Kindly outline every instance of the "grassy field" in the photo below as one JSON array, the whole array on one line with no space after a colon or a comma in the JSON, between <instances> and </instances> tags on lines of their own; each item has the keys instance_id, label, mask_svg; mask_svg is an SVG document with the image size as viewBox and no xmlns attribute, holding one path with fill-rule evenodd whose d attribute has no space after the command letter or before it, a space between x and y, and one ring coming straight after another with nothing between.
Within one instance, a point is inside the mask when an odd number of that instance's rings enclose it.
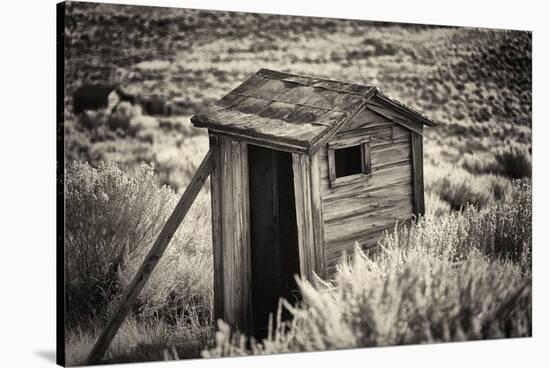
<instances>
[{"instance_id":1,"label":"grassy field","mask_svg":"<svg viewBox=\"0 0 550 368\"><path fill-rule=\"evenodd\" d=\"M345 338L329 334L326 326L307 325L301 331L316 327L328 339L320 345L294 337L277 337L291 350L346 347L530 335L530 296L525 294L512 298L530 277L529 256L522 248L530 248L530 205L514 229L525 236L508 248L521 253L522 259L487 248L493 233L481 236L474 224L495 224L494 212L510 214L518 209L521 192L526 192L531 174L531 34L527 32L380 23L360 21L155 8L126 7L102 4L68 3L66 23L66 175L67 235L66 242L68 364L81 364L158 231L209 146L205 131L191 127L189 117L228 92L260 67L378 86L384 91L434 118L440 124L426 132L424 155L427 217L414 231L433 232L432 238L417 238L411 252L401 256L399 272L422 272L427 267L442 271L451 294L434 294L433 298L447 298L446 310L437 310L439 321L424 322L431 334L416 332L421 327L404 325L403 332L383 330L379 321L372 335L360 336L346 320L330 327L349 334ZM223 329L216 338L211 314L212 284L209 191L206 185L108 353L108 361L119 362L198 357L206 346L205 356L239 355L238 345ZM158 98L178 106L178 116L147 116L136 106L125 105L113 115L101 110L76 117L71 113L72 93L80 84L101 82L120 83L129 72L133 77L123 83L124 89L136 94ZM396 248L387 244L388 253L372 263L360 255L352 266L344 268L332 287L342 291L352 288L357 301L377 290L353 289L354 279L375 278L380 283L400 283L394 277ZM512 299L520 320L528 325L483 329L483 321L496 310L467 301L465 289L473 296L491 286L502 292L491 299L495 309ZM461 225L467 251L459 261L431 251L450 234L439 230ZM448 326L441 322L452 313L471 315L460 333L450 317ZM480 278L458 279L456 270L480 271ZM411 298L410 303L429 307L440 299ZM283 351L282 346L270 341L256 352ZM303 292L320 293L326 285L303 286ZM494 275L502 275L509 288L493 283ZM430 329L431 323L440 324L440 335ZM396 317L381 316L384 321L404 321ZM377 301L381 306L390 301L381 297ZM366 304L361 311L379 309ZM415 282L434 282L419 276ZM513 184L512 179L523 179L523 184ZM326 306L338 298L331 294ZM513 240L505 239L496 243L507 244ZM399 287L389 284L398 295Z\"/></svg>"}]
</instances>

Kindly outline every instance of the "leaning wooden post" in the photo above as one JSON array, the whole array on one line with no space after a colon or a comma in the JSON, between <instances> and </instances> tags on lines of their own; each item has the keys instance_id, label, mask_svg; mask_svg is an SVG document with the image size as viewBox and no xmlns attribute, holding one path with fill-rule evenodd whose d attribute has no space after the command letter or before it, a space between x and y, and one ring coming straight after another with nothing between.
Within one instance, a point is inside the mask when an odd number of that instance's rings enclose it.
<instances>
[{"instance_id":1,"label":"leaning wooden post","mask_svg":"<svg viewBox=\"0 0 550 368\"><path fill-rule=\"evenodd\" d=\"M215 148L210 148L192 179L172 213L168 219L133 280L123 297L120 305L115 313L111 318L89 355L86 362L88 364L96 364L100 362L130 309L149 278L167 247L174 234L186 215L203 185L215 166L215 157L214 152Z\"/></svg>"}]
</instances>

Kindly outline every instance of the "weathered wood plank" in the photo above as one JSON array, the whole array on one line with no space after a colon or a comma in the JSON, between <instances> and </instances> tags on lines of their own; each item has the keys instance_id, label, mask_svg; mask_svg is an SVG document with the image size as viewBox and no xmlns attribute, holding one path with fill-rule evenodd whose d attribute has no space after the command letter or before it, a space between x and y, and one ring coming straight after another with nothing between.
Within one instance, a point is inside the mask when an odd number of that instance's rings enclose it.
<instances>
[{"instance_id":1,"label":"weathered wood plank","mask_svg":"<svg viewBox=\"0 0 550 368\"><path fill-rule=\"evenodd\" d=\"M323 209L325 224L361 214L393 206L402 201L408 200L412 202L413 191L411 183L405 183L395 186L391 186L372 192L360 192L355 196L341 199L337 201L327 202L323 203Z\"/></svg>"},{"instance_id":2,"label":"weathered wood plank","mask_svg":"<svg viewBox=\"0 0 550 368\"><path fill-rule=\"evenodd\" d=\"M294 183L296 207L296 215L298 231L298 238L300 261L300 271L302 276L309 280L313 280L313 274L315 271L315 262L316 258L315 251L315 240L313 226L313 219L311 199L311 182L309 157L306 155L292 154L293 163Z\"/></svg>"},{"instance_id":3,"label":"weathered wood plank","mask_svg":"<svg viewBox=\"0 0 550 368\"><path fill-rule=\"evenodd\" d=\"M411 117L399 111L395 108L375 95L369 100L367 105L369 109L379 114L384 116L414 132L418 134L422 134L422 130L423 124L417 120L411 119Z\"/></svg>"},{"instance_id":4,"label":"weathered wood plank","mask_svg":"<svg viewBox=\"0 0 550 368\"><path fill-rule=\"evenodd\" d=\"M342 127L338 133L339 134L350 131L355 131L362 128L369 127L373 127L381 125L393 125L392 121L386 117L375 112L367 108L364 108L359 112L347 123Z\"/></svg>"},{"instance_id":5,"label":"weathered wood plank","mask_svg":"<svg viewBox=\"0 0 550 368\"><path fill-rule=\"evenodd\" d=\"M413 154L412 165L413 177L414 199L414 210L415 214L420 215L424 215L425 211L424 192L423 167L423 152L422 135L413 133L411 133L412 137L412 148Z\"/></svg>"},{"instance_id":6,"label":"weathered wood plank","mask_svg":"<svg viewBox=\"0 0 550 368\"><path fill-rule=\"evenodd\" d=\"M174 234L188 212L200 190L212 171L216 163L214 149L210 148L185 191L162 229L124 295L120 304L117 310L111 318L88 356L86 364L95 364L100 362L115 335L130 309L153 272Z\"/></svg>"},{"instance_id":7,"label":"weathered wood plank","mask_svg":"<svg viewBox=\"0 0 550 368\"><path fill-rule=\"evenodd\" d=\"M326 275L325 251L324 242L324 232L323 228L324 224L323 210L320 185L321 183L319 161L319 156L316 154L311 157L310 173L311 181L311 195L313 228L316 259L316 268L315 272L321 277L325 279Z\"/></svg>"},{"instance_id":8,"label":"weathered wood plank","mask_svg":"<svg viewBox=\"0 0 550 368\"><path fill-rule=\"evenodd\" d=\"M392 127L392 139L394 142L403 138L410 138L410 130L403 127L395 123Z\"/></svg>"},{"instance_id":9,"label":"weathered wood plank","mask_svg":"<svg viewBox=\"0 0 550 368\"><path fill-rule=\"evenodd\" d=\"M321 172L321 190L323 201L340 199L352 195L356 194L361 191L405 181L412 181L411 161L403 161L392 165L380 168L374 167L372 169L372 175L366 180L352 183L334 188L331 187L328 177L324 176L323 169Z\"/></svg>"},{"instance_id":10,"label":"weathered wood plank","mask_svg":"<svg viewBox=\"0 0 550 368\"><path fill-rule=\"evenodd\" d=\"M371 149L371 163L374 168L381 165L387 165L388 163L402 161L402 160L411 159L412 153L411 146L409 142L404 142L400 143L396 143L391 145L386 148L379 148Z\"/></svg>"},{"instance_id":11,"label":"weathered wood plank","mask_svg":"<svg viewBox=\"0 0 550 368\"><path fill-rule=\"evenodd\" d=\"M373 140L383 142L392 142L392 128L396 123L381 125L359 129L352 131L338 132L333 138L340 139L347 139L356 137L361 136L370 135Z\"/></svg>"},{"instance_id":12,"label":"weathered wood plank","mask_svg":"<svg viewBox=\"0 0 550 368\"><path fill-rule=\"evenodd\" d=\"M367 134L363 135L356 135L352 137L348 138L342 138L336 137L330 142L328 144L329 149L336 149L358 145L366 141L370 140L370 136Z\"/></svg>"},{"instance_id":13,"label":"weathered wood plank","mask_svg":"<svg viewBox=\"0 0 550 368\"><path fill-rule=\"evenodd\" d=\"M222 211L221 206L222 202L221 193L221 170L222 164L221 151L219 148L219 138L210 133L210 147L215 150L214 153L216 164L210 176L211 188L211 212L212 234L214 277L213 283L214 297L214 320L223 319L223 301L224 303L223 292L224 288L223 283L223 247L222 224Z\"/></svg>"},{"instance_id":14,"label":"weathered wood plank","mask_svg":"<svg viewBox=\"0 0 550 368\"><path fill-rule=\"evenodd\" d=\"M328 244L333 241L354 238L359 234L369 230L392 225L397 220L403 220L408 218L412 215L413 211L412 203L405 201L391 208L385 208L375 212L364 213L350 218L343 222L325 223L324 231L325 241Z\"/></svg>"},{"instance_id":15,"label":"weathered wood plank","mask_svg":"<svg viewBox=\"0 0 550 368\"><path fill-rule=\"evenodd\" d=\"M224 308L223 319L228 323L234 327L238 322L235 316L237 299L236 301L234 290L237 287L234 272L231 268L235 266L233 262L234 254L234 234L235 230L233 225L234 215L233 217L234 210L233 189L232 160L231 139L221 136L219 145L222 165L221 168L221 197L222 201L221 205L222 217L222 237L225 243L222 245L223 253L222 255L223 263L222 269L224 282L223 296L224 300Z\"/></svg>"},{"instance_id":16,"label":"weathered wood plank","mask_svg":"<svg viewBox=\"0 0 550 368\"><path fill-rule=\"evenodd\" d=\"M222 215L224 220L222 224L223 228L222 232L224 241L223 248L224 313L224 320L234 329L248 333L251 327L251 300L250 296L251 282L250 250L248 204L248 161L246 144L228 139L223 137L221 147L224 166L222 170Z\"/></svg>"}]
</instances>

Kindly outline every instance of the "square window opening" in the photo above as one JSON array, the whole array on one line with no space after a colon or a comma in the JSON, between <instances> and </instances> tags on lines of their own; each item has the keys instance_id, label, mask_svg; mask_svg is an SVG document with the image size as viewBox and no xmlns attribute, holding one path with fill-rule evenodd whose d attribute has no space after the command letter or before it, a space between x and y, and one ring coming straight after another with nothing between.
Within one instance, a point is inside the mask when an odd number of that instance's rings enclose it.
<instances>
[{"instance_id":1,"label":"square window opening","mask_svg":"<svg viewBox=\"0 0 550 368\"><path fill-rule=\"evenodd\" d=\"M362 154L361 145L354 145L356 146L351 146L334 150L335 168L335 174L336 178L338 178L362 173Z\"/></svg>"}]
</instances>

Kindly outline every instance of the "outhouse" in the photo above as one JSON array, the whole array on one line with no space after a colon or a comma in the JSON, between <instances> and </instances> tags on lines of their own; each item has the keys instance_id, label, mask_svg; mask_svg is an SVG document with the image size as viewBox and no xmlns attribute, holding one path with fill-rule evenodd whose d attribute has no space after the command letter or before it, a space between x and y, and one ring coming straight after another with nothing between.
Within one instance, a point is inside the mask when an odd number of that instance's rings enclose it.
<instances>
[{"instance_id":1,"label":"outhouse","mask_svg":"<svg viewBox=\"0 0 550 368\"><path fill-rule=\"evenodd\" d=\"M422 114L383 93L376 87L296 75L262 69L217 102L190 119L195 126L207 128L215 157L215 167L211 175L212 215L214 265L215 317L223 319L235 328L248 333L265 334L269 314L276 310L279 296L291 301L298 297L293 275L298 274L310 280L316 275L322 278L331 278L344 251L351 255L356 242L365 250L373 250L384 231L424 211L422 138L424 126L435 126L434 122Z\"/></svg>"}]
</instances>

